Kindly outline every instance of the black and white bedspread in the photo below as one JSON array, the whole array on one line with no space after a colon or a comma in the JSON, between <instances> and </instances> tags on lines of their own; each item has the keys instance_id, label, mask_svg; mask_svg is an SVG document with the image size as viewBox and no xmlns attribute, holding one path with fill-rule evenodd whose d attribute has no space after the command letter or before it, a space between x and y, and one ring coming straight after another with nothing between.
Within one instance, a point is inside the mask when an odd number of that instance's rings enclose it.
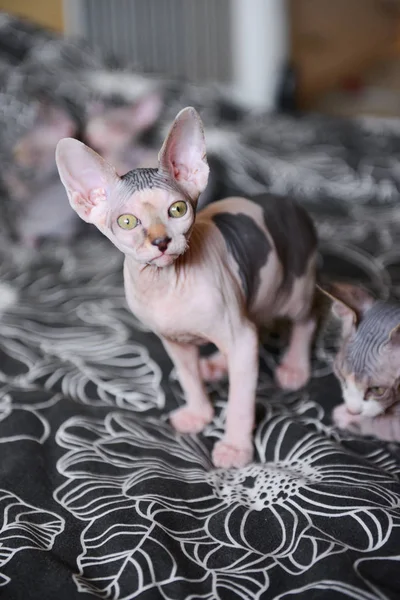
<instances>
[{"instance_id":1,"label":"black and white bedspread","mask_svg":"<svg viewBox=\"0 0 400 600\"><path fill-rule=\"evenodd\" d=\"M18 299L0 319L0 443L0 561L2 593L6 599L66 599L92 597L122 599L267 599L310 598L395 599L400 598L400 447L341 433L331 426L330 411L341 399L330 365L335 336L325 334L316 346L311 384L301 393L284 394L275 387L271 374L279 343L273 339L259 351L261 367L257 398L258 423L254 438L256 462L241 470L214 470L210 458L211 447L222 433L227 393L226 383L209 387L217 409L215 421L200 436L177 435L168 424L168 413L183 401L170 363L156 337L142 327L126 309L121 278L122 257L105 239L92 235L69 247L47 244L37 256L17 249L3 253L0 276L18 291ZM400 211L395 201L386 204L316 201L307 204L316 219L321 237L325 272L363 282L382 295L400 290Z\"/></svg>"},{"instance_id":2,"label":"black and white bedspread","mask_svg":"<svg viewBox=\"0 0 400 600\"><path fill-rule=\"evenodd\" d=\"M37 254L5 244L1 251L0 281L10 283L19 296L0 317L0 583L2 596L8 600L72 600L76 598L194 600L267 600L312 599L395 600L400 598L400 446L339 432L329 419L333 407L341 401L339 388L330 368L336 342L336 329L329 326L319 337L313 359L313 378L305 390L290 395L277 390L271 375L282 343L272 335L261 348L254 463L241 470L214 470L210 458L212 446L222 435L227 393L227 383L209 386L216 408L216 418L201 435L177 435L168 424L168 414L184 401L171 364L157 338L141 326L126 308L122 283L122 256L104 239L93 233L68 246L47 242ZM279 194L293 193L313 214L320 234L324 274L361 282L383 297L392 294L400 298L400 225L399 184L400 130L398 122L342 122L318 116L295 117L272 115L241 119L233 128L213 117L213 101L201 108L206 127L213 123L212 167L218 190L252 194L267 188ZM189 104L188 87L174 101Z\"/></svg>"}]
</instances>

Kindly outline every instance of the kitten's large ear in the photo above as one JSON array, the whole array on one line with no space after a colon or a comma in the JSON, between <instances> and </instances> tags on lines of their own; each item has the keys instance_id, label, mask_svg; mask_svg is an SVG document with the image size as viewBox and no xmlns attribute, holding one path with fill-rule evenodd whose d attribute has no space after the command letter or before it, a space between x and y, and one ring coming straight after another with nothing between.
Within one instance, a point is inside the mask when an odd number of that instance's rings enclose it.
<instances>
[{"instance_id":1,"label":"kitten's large ear","mask_svg":"<svg viewBox=\"0 0 400 600\"><path fill-rule=\"evenodd\" d=\"M112 187L120 180L114 168L96 153L78 140L71 138L64 138L57 143L56 154L56 162L61 180L67 192L71 206L84 221L94 224L100 228L104 226L107 209L107 203Z\"/></svg>"},{"instance_id":2,"label":"kitten's large ear","mask_svg":"<svg viewBox=\"0 0 400 600\"><path fill-rule=\"evenodd\" d=\"M351 324L357 326L365 313L371 308L375 300L364 288L350 284L340 283L329 283L317 288L330 297L333 302L332 309L335 315L343 321L347 322L351 320Z\"/></svg>"},{"instance_id":3,"label":"kitten's large ear","mask_svg":"<svg viewBox=\"0 0 400 600\"><path fill-rule=\"evenodd\" d=\"M158 156L160 169L167 171L170 175L184 190L193 200L197 200L198 196L206 187L208 179L209 171L206 155L206 147L203 126L200 116L194 108L188 107L179 112L166 138Z\"/></svg>"}]
</instances>

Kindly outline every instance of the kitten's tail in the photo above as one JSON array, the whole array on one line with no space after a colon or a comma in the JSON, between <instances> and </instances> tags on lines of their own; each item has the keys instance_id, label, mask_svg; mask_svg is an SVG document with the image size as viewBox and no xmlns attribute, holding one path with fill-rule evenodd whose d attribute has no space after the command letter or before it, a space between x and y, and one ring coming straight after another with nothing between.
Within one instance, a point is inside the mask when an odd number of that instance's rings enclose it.
<instances>
[{"instance_id":1,"label":"kitten's tail","mask_svg":"<svg viewBox=\"0 0 400 600\"><path fill-rule=\"evenodd\" d=\"M18 298L18 294L17 290L7 283L0 283L0 314L4 312L11 306L17 302Z\"/></svg>"}]
</instances>

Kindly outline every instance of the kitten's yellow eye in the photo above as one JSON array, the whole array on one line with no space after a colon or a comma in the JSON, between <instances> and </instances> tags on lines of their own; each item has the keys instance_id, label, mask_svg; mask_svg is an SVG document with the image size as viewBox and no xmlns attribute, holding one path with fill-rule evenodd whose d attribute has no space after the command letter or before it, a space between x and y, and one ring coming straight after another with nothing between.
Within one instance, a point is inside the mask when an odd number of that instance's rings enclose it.
<instances>
[{"instance_id":1,"label":"kitten's yellow eye","mask_svg":"<svg viewBox=\"0 0 400 600\"><path fill-rule=\"evenodd\" d=\"M123 229L128 230L134 229L138 224L138 220L134 215L130 214L124 214L120 216L119 216L117 220L118 225Z\"/></svg>"},{"instance_id":2,"label":"kitten's yellow eye","mask_svg":"<svg viewBox=\"0 0 400 600\"><path fill-rule=\"evenodd\" d=\"M370 387L368 391L370 395L374 396L375 397L380 397L384 395L386 391L386 388L384 387Z\"/></svg>"},{"instance_id":3,"label":"kitten's yellow eye","mask_svg":"<svg viewBox=\"0 0 400 600\"><path fill-rule=\"evenodd\" d=\"M186 202L182 201L178 201L171 205L168 212L169 216L173 218L178 218L182 217L186 214L187 210L187 206Z\"/></svg>"}]
</instances>

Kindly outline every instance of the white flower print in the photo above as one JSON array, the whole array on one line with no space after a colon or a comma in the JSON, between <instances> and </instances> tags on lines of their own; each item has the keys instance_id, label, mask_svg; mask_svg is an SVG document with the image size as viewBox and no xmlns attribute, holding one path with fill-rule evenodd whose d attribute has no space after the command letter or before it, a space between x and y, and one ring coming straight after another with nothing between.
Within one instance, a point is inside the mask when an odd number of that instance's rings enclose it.
<instances>
[{"instance_id":1,"label":"white flower print","mask_svg":"<svg viewBox=\"0 0 400 600\"><path fill-rule=\"evenodd\" d=\"M57 442L68 451L59 462L58 469L68 480L54 493L57 501L79 519L88 523L82 538L82 550L76 582L80 591L92 591L100 597L133 598L154 586L162 591L163 597L175 599L172 581L197 581L197 598L258 598L268 588L270 579L281 572L299 576L317 562L350 549L365 553L380 550L392 533L394 516L400 505L400 488L397 478L390 468L382 469L381 457L376 456L376 466L341 450L337 443L311 430L303 422L269 410L254 438L258 461L241 470L216 470L212 468L209 441L174 433L168 425L119 413L109 414L105 420L74 418L66 422L57 433ZM135 590L119 596L121 581L130 576L137 584Z\"/></svg>"},{"instance_id":2,"label":"white flower print","mask_svg":"<svg viewBox=\"0 0 400 600\"><path fill-rule=\"evenodd\" d=\"M41 390L33 386L22 388L7 386L3 386L0 390L0 444L4 444L24 440L29 440L42 444L48 439L50 432L50 425L47 419L39 412L43 409L50 408L59 402L61 395Z\"/></svg>"}]
</instances>

